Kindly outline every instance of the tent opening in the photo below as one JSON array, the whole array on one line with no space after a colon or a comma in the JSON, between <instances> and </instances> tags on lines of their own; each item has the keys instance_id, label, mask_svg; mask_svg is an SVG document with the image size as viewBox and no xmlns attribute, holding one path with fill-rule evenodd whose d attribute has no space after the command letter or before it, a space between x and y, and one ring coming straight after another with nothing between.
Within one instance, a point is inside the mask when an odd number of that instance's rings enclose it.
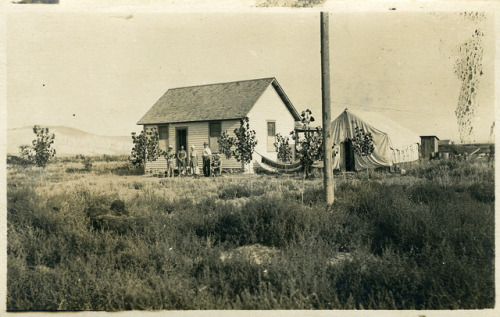
<instances>
[{"instance_id":1,"label":"tent opening","mask_svg":"<svg viewBox=\"0 0 500 317\"><path fill-rule=\"evenodd\" d=\"M355 171L355 159L352 141L351 139L348 139L341 143L342 159L345 171Z\"/></svg>"}]
</instances>

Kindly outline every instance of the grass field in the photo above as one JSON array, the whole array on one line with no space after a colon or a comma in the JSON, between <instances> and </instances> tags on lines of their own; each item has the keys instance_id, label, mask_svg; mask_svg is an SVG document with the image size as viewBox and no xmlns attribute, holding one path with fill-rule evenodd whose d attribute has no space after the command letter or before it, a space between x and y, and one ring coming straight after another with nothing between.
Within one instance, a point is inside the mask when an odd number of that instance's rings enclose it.
<instances>
[{"instance_id":1,"label":"grass field","mask_svg":"<svg viewBox=\"0 0 500 317\"><path fill-rule=\"evenodd\" d=\"M335 204L329 211L324 206L321 178L303 181L300 176L246 175L226 175L216 178L157 178L141 176L124 162L112 159L93 163L91 171L84 171L81 163L68 160L55 161L44 170L8 165L8 310L72 310L249 309L478 309L494 307L494 169L479 161L438 161L422 164L401 175L383 173L336 175Z\"/></svg>"}]
</instances>

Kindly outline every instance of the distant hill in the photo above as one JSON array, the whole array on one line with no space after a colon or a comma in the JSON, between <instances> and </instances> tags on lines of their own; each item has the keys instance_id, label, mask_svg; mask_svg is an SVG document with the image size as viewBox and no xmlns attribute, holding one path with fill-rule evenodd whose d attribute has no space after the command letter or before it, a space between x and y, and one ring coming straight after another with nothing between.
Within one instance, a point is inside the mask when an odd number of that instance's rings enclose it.
<instances>
[{"instance_id":1,"label":"distant hill","mask_svg":"<svg viewBox=\"0 0 500 317\"><path fill-rule=\"evenodd\" d=\"M93 134L77 129L64 126L49 126L48 129L56 135L54 147L58 156L67 156L79 154L88 155L101 155L105 154L112 155L117 155L130 154L133 145L131 136L104 136ZM7 153L12 154L19 154L19 145L26 144L31 144L35 136L31 126L29 127L7 129Z\"/></svg>"}]
</instances>

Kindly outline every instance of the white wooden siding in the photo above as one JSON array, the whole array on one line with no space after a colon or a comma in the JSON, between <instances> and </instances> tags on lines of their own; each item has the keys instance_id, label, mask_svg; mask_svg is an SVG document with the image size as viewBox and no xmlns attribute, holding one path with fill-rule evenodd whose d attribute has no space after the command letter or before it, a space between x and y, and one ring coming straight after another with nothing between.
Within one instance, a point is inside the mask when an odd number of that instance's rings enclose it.
<instances>
[{"instance_id":1,"label":"white wooden siding","mask_svg":"<svg viewBox=\"0 0 500 317\"><path fill-rule=\"evenodd\" d=\"M176 150L176 128L187 128L187 139L188 153L189 153L191 145L195 144L195 148L198 153L198 165L201 169L203 165L202 158L202 152L204 147L204 143L209 141L209 122L191 122L189 123L183 123L169 124L168 133L168 143ZM167 166L167 163L164 157L160 157L155 161L146 163L146 169L159 170L166 170ZM222 121L221 127L222 131L227 131L229 135L234 136L234 131L239 125L239 120L232 120L230 121ZM233 158L227 160L224 155L221 155L223 168L241 168L242 164L238 162ZM158 126L150 125L144 127L148 129Z\"/></svg>"},{"instance_id":2,"label":"white wooden siding","mask_svg":"<svg viewBox=\"0 0 500 317\"><path fill-rule=\"evenodd\" d=\"M270 85L249 112L247 116L250 118L250 128L256 131L256 138L258 142L255 151L265 157L273 160L277 160L277 154L275 150L269 151L267 145L268 140L267 135L267 121L276 121L276 133L279 133L284 136L289 136L290 132L294 131L294 124L295 120L272 85ZM273 149L271 146L269 149Z\"/></svg>"}]
</instances>

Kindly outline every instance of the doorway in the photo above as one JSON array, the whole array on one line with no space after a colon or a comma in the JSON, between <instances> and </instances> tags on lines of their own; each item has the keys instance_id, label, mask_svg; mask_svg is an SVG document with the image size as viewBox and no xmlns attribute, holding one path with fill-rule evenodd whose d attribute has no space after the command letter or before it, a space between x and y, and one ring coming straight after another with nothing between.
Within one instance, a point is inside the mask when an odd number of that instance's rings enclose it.
<instances>
[{"instance_id":1,"label":"doorway","mask_svg":"<svg viewBox=\"0 0 500 317\"><path fill-rule=\"evenodd\" d=\"M342 143L343 145L343 157L345 164L345 170L348 171L355 171L355 163L354 152L352 144L352 140L349 139Z\"/></svg>"},{"instance_id":2,"label":"doorway","mask_svg":"<svg viewBox=\"0 0 500 317\"><path fill-rule=\"evenodd\" d=\"M176 151L179 152L181 148L181 146L184 146L184 150L186 150L187 152L188 147L187 134L188 136L187 129L188 128L176 128Z\"/></svg>"}]
</instances>

